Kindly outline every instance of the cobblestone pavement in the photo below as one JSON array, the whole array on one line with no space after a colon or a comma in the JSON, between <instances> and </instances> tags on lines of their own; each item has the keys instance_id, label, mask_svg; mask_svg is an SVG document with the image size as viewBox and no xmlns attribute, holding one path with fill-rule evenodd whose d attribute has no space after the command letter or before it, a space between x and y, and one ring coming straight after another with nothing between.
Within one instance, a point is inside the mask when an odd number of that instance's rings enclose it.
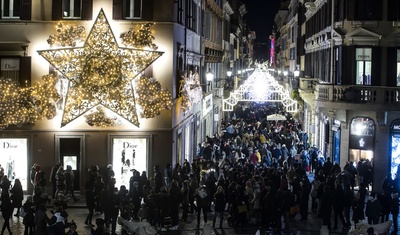
<instances>
[{"instance_id":1,"label":"cobblestone pavement","mask_svg":"<svg viewBox=\"0 0 400 235\"><path fill-rule=\"evenodd\" d=\"M178 230L158 231L158 234L163 235L231 235L235 234L248 235L254 235L259 228L254 226L247 226L242 229L237 229L230 227L227 223L226 218L228 218L228 214L224 214L224 221L222 229L212 229L212 223L213 213L208 213L208 223L204 224L203 220L199 228L196 227L197 223L195 214L189 214L188 218L188 222L180 222ZM274 234L289 235L319 235L322 224L322 219L316 217L316 213L309 212L307 221L294 221L290 223L290 230L274 232L264 228L260 230L260 235ZM79 235L90 235L90 227L84 224L88 211L86 208L86 203L83 195L79 195L80 201L75 203L71 202L67 204L69 207L67 211L69 215L68 219L69 221L74 220L77 225L77 230ZM10 222L13 234L24 234L24 226L22 222L22 218L20 218L13 216ZM349 230L343 230L339 225L339 229L330 231L330 234L347 234ZM96 218L101 218L103 215L93 215L93 224ZM4 219L0 215L0 226L4 224ZM120 234L121 226L117 224L117 234ZM312 175L309 175L310 180L312 180ZM47 213L50 217L50 212ZM9 234L6 231L5 234Z\"/></svg>"},{"instance_id":2,"label":"cobblestone pavement","mask_svg":"<svg viewBox=\"0 0 400 235\"><path fill-rule=\"evenodd\" d=\"M159 231L158 234L163 235L204 235L220 235L243 234L250 234L254 235L258 229L256 226L248 226L242 229L235 229L227 225L226 219L223 225L222 229L212 229L212 220L213 214L209 212L208 221L205 225L203 220L199 228L196 228L196 218L194 214L189 214L188 222L180 222L178 230ZM291 224L291 229L284 232L274 232L264 229L260 229L261 234L293 234L316 235L320 233L319 231L321 227L322 223L321 219L315 217L314 213L309 213L309 217L307 221L296 221ZM77 203L69 203L69 208L67 211L69 215L68 219L69 221L74 220L77 224L79 235L90 235L90 227L85 225L84 222L88 212L88 210L84 208L85 204L82 200ZM21 218L13 216L11 223L11 227L13 234L23 234L24 230L24 226ZM331 232L331 234L345 234L348 232L339 230ZM120 234L121 226L117 225L117 234ZM102 217L102 215L94 215L93 221L97 218ZM2 217L0 219L0 225L2 225L4 221ZM49 211L47 215L51 215ZM225 218L228 218L226 214ZM9 234L6 231L5 234Z\"/></svg>"}]
</instances>

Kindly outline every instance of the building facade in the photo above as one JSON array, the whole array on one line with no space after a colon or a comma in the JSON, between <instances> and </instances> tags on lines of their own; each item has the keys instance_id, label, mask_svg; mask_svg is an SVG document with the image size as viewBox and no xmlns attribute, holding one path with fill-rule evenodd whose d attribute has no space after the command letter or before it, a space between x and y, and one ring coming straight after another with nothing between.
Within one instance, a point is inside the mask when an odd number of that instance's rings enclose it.
<instances>
[{"instance_id":1,"label":"building facade","mask_svg":"<svg viewBox=\"0 0 400 235\"><path fill-rule=\"evenodd\" d=\"M297 15L290 13L283 28L290 28L297 27L300 31L295 35L296 41L296 65L301 70L299 91L304 102L304 108L302 114L304 129L310 134L312 143L322 150L325 156L340 164L342 168L349 162L357 163L369 161L373 166L373 190L381 191L381 184L389 172L394 176L397 171L398 162L396 126L398 122L400 106L398 96L400 91L397 78L399 73L398 58L398 50L399 46L398 33L399 1L385 1L369 0L365 1L323 0L314 1L292 0L290 4L289 12L295 11Z\"/></svg>"},{"instance_id":2,"label":"building facade","mask_svg":"<svg viewBox=\"0 0 400 235\"><path fill-rule=\"evenodd\" d=\"M5 78L3 85L10 79L21 87L32 87L53 76L59 79L54 86L60 96L51 106L54 115L33 122L9 120L0 132L1 150L1 164L10 178L20 178L26 191L33 189L28 176L32 164L39 164L44 172L50 173L51 167L60 161L64 166L71 165L75 174L75 189L81 191L88 176L88 168L97 164L102 172L107 164L112 164L116 173L117 185L126 184L132 174L131 169L153 176L153 168L158 164L161 170L168 164L182 164L185 159L192 161L196 156L199 144L219 130L222 113L220 104L223 97L227 70L234 71L238 58L234 54L234 48L244 47L231 41L231 16L243 13L244 5L233 1L211 0L78 0L71 1L57 0L27 1L3 3L0 28L4 32L0 37L1 77ZM160 98L157 93L170 95L172 103L168 108L153 109ZM141 44L139 49L131 49L132 44L138 46L121 35L134 35ZM140 77L152 78L140 87L149 88L139 90ZM214 76L213 81L207 81L205 75L210 69ZM105 118L103 110L97 106L104 106L113 118ZM121 77L128 80L126 88L116 81ZM8 110L10 101L1 102L2 111ZM72 43L77 35L84 39L77 44ZM56 40L64 40L66 45L56 46ZM121 107L129 107L130 112L125 112ZM43 107L38 103L32 102L34 107ZM129 99L125 98L128 92L133 92ZM107 77L107 82L101 81L101 77ZM153 104L150 109L144 109L149 104ZM122 71L114 71L120 65ZM110 56L102 58L102 53ZM131 61L122 65L121 61ZM104 126L98 126L101 120ZM153 58L146 62L146 57ZM3 112L4 121L7 114Z\"/></svg>"}]
</instances>

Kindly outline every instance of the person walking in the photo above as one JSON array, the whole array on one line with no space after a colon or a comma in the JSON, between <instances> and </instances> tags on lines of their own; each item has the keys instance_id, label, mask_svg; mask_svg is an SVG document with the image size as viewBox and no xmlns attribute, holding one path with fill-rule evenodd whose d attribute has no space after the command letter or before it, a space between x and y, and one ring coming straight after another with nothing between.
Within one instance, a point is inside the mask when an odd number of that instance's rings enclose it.
<instances>
[{"instance_id":1,"label":"person walking","mask_svg":"<svg viewBox=\"0 0 400 235\"><path fill-rule=\"evenodd\" d=\"M397 192L394 192L392 196L391 207L391 211L393 223L393 229L392 234L397 234L398 230L398 223L399 205L399 196Z\"/></svg>"},{"instance_id":2,"label":"person walking","mask_svg":"<svg viewBox=\"0 0 400 235\"><path fill-rule=\"evenodd\" d=\"M96 207L95 198L95 185L92 179L89 179L85 185L85 188L86 204L89 211L89 214L88 214L84 223L89 226L91 227L95 227L94 226L92 223L92 219L95 207Z\"/></svg>"},{"instance_id":3,"label":"person walking","mask_svg":"<svg viewBox=\"0 0 400 235\"><path fill-rule=\"evenodd\" d=\"M205 185L201 185L195 192L194 197L196 202L197 222L197 228L201 227L200 226L201 211L202 213L203 211L203 218L205 223L207 223L207 213L209 196L206 191L206 187Z\"/></svg>"},{"instance_id":4,"label":"person walking","mask_svg":"<svg viewBox=\"0 0 400 235\"><path fill-rule=\"evenodd\" d=\"M333 200L330 187L329 185L325 185L323 191L323 193L321 203L321 214L323 222L323 225L326 225L329 230L331 229L331 220L332 208Z\"/></svg>"},{"instance_id":5,"label":"person walking","mask_svg":"<svg viewBox=\"0 0 400 235\"><path fill-rule=\"evenodd\" d=\"M35 225L34 216L35 209L32 196L28 196L23 206L23 209L26 214L25 215L23 218L23 223L25 227L24 231L24 235L33 235L34 233L34 229Z\"/></svg>"},{"instance_id":6,"label":"person walking","mask_svg":"<svg viewBox=\"0 0 400 235\"><path fill-rule=\"evenodd\" d=\"M57 183L56 174L57 176L57 171L61 165L61 163L56 163L51 169L50 177L49 182L51 183L52 187L52 199L54 200L56 197Z\"/></svg>"},{"instance_id":7,"label":"person walking","mask_svg":"<svg viewBox=\"0 0 400 235\"><path fill-rule=\"evenodd\" d=\"M56 187L55 198L57 198L59 193L60 193L65 190L65 179L63 166L60 165L56 173Z\"/></svg>"},{"instance_id":8,"label":"person walking","mask_svg":"<svg viewBox=\"0 0 400 235\"><path fill-rule=\"evenodd\" d=\"M17 208L16 214L13 215L19 217L20 208L22 207L23 195L23 191L21 183L19 179L15 179L14 185L13 186L10 192L11 192L11 197L13 208Z\"/></svg>"},{"instance_id":9,"label":"person walking","mask_svg":"<svg viewBox=\"0 0 400 235\"><path fill-rule=\"evenodd\" d=\"M6 227L10 235L11 234L12 234L10 227L10 219L12 215L13 209L13 207L9 196L10 195L5 193L1 195L1 207L2 214L4 221L4 223L1 231L1 235L3 235Z\"/></svg>"},{"instance_id":10,"label":"person walking","mask_svg":"<svg viewBox=\"0 0 400 235\"><path fill-rule=\"evenodd\" d=\"M334 225L333 229L337 229L338 227L338 216L343 225L341 226L345 227L347 226L346 222L345 222L343 214L344 205L344 201L345 195L342 186L342 180L341 182L340 180L336 182L335 189L333 196L333 201L334 221Z\"/></svg>"},{"instance_id":11,"label":"person walking","mask_svg":"<svg viewBox=\"0 0 400 235\"><path fill-rule=\"evenodd\" d=\"M218 187L214 196L214 200L215 206L214 210L215 210L214 214L213 223L213 229L215 226L217 216L221 217L220 218L219 228L222 228L223 220L223 216L225 208L225 204L226 204L225 200L225 196L224 191L222 186L218 186Z\"/></svg>"},{"instance_id":12,"label":"person walking","mask_svg":"<svg viewBox=\"0 0 400 235\"><path fill-rule=\"evenodd\" d=\"M74 202L78 201L74 194L74 174L70 165L67 165L67 168L64 174L65 175L65 179L66 189L64 195L67 196L67 194L71 194L69 195L73 198Z\"/></svg>"},{"instance_id":13,"label":"person walking","mask_svg":"<svg viewBox=\"0 0 400 235\"><path fill-rule=\"evenodd\" d=\"M179 188L178 183L176 180L172 180L171 185L171 186L169 189L170 204L171 222L171 230L175 230L178 228L179 220L179 206L181 202L182 197L181 192Z\"/></svg>"},{"instance_id":14,"label":"person walking","mask_svg":"<svg viewBox=\"0 0 400 235\"><path fill-rule=\"evenodd\" d=\"M368 221L368 224L377 224L378 222L381 211L381 209L380 202L377 200L376 195L375 193L371 193L366 205L366 209L365 213L367 217Z\"/></svg>"},{"instance_id":15,"label":"person walking","mask_svg":"<svg viewBox=\"0 0 400 235\"><path fill-rule=\"evenodd\" d=\"M187 222L187 220L189 209L189 182L190 181L186 180L182 183L181 194L181 198L182 198L181 202L182 210L183 210L182 214L181 221L186 222Z\"/></svg>"}]
</instances>

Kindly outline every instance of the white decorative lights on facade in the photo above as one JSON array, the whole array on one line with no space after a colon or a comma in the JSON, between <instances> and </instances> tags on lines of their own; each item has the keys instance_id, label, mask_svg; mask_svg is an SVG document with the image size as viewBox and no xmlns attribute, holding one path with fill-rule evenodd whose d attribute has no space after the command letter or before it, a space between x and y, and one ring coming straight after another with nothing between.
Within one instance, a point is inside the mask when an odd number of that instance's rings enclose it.
<instances>
[{"instance_id":1,"label":"white decorative lights on facade","mask_svg":"<svg viewBox=\"0 0 400 235\"><path fill-rule=\"evenodd\" d=\"M282 87L268 72L260 69L256 69L245 82L245 83L232 93L231 93L229 98L223 100L223 111L233 111L233 107L240 101L270 102L281 102L284 106L287 112L297 112L297 101L290 98L289 92Z\"/></svg>"}]
</instances>

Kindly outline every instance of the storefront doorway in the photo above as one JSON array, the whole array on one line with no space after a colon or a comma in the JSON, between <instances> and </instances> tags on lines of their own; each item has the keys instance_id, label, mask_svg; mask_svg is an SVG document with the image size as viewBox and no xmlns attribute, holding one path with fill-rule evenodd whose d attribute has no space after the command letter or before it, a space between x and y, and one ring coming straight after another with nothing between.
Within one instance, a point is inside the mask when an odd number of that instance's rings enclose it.
<instances>
[{"instance_id":1,"label":"storefront doorway","mask_svg":"<svg viewBox=\"0 0 400 235\"><path fill-rule=\"evenodd\" d=\"M356 117L351 120L350 127L349 155L349 160L356 166L358 162L367 160L372 161L374 156L375 130L375 125L374 121L370 118L366 117Z\"/></svg>"},{"instance_id":2,"label":"storefront doorway","mask_svg":"<svg viewBox=\"0 0 400 235\"><path fill-rule=\"evenodd\" d=\"M58 153L57 156L58 156L57 161L61 163L66 170L68 165L72 167L72 170L74 174L74 190L79 191L81 186L81 174L82 170L81 167L82 160L83 136L57 136L57 141L56 141Z\"/></svg>"}]
</instances>

